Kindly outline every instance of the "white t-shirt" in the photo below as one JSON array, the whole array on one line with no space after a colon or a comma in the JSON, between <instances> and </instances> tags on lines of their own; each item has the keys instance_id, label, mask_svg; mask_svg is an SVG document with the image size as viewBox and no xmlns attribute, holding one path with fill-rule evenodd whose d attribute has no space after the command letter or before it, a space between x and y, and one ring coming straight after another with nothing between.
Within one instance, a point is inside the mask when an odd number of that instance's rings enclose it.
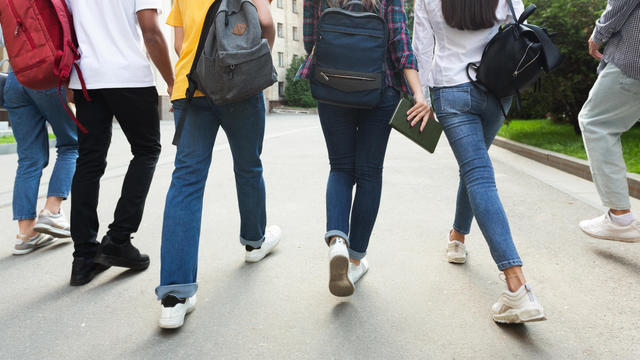
<instances>
[{"instance_id":1,"label":"white t-shirt","mask_svg":"<svg viewBox=\"0 0 640 360\"><path fill-rule=\"evenodd\" d=\"M81 56L79 63L86 85L88 89L149 87L155 84L152 69L144 51L144 46L136 15L138 11L146 9L161 10L161 0L71 0L71 8ZM80 89L81 85L75 69L72 74L69 87L73 89Z\"/></svg>"},{"instance_id":2,"label":"white t-shirt","mask_svg":"<svg viewBox=\"0 0 640 360\"><path fill-rule=\"evenodd\" d=\"M511 21L512 15L506 0L499 0L496 12L497 24L491 28L474 31L463 31L451 27L446 23L442 11L442 0L416 0L414 14L413 48L418 61L420 79L423 87L453 86L469 82L466 69L468 63L480 63L484 49L488 43L497 33L500 25ZM512 0L517 17L524 11L523 0ZM475 79L474 71L470 71L470 75Z\"/></svg>"}]
</instances>

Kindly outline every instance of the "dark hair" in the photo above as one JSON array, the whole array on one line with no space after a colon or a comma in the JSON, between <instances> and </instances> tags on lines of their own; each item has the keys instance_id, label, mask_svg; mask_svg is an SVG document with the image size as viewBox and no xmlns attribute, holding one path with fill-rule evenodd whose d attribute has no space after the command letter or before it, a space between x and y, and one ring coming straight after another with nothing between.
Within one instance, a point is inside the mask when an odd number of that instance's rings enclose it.
<instances>
[{"instance_id":1,"label":"dark hair","mask_svg":"<svg viewBox=\"0 0 640 360\"><path fill-rule=\"evenodd\" d=\"M498 0L442 0L442 10L446 23L452 27L461 30L479 30L493 27L497 23L496 12L498 4Z\"/></svg>"}]
</instances>

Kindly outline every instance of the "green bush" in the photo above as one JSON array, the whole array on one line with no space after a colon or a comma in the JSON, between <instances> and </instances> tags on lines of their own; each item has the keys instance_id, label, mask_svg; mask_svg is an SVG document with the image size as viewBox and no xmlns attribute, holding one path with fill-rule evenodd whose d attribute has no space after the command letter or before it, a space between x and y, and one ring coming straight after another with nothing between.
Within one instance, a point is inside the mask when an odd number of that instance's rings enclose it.
<instances>
[{"instance_id":1,"label":"green bush","mask_svg":"<svg viewBox=\"0 0 640 360\"><path fill-rule=\"evenodd\" d=\"M540 118L549 115L554 121L571 123L576 131L579 131L577 120L578 114L587 98L589 91L597 77L596 70L599 63L589 55L587 42L592 32L595 22L606 6L607 0L526 0L527 5L533 2L538 8L535 14L529 18L529 22L548 29L552 33L557 33L553 40L564 56L564 62L556 71L543 77L541 88L538 93L527 92L522 95L522 108L519 112L513 108L510 118Z\"/></svg>"},{"instance_id":2,"label":"green bush","mask_svg":"<svg viewBox=\"0 0 640 360\"><path fill-rule=\"evenodd\" d=\"M308 79L295 79L295 76L300 66L304 63L305 59L294 55L290 66L287 70L286 78L285 97L289 106L309 108L318 106L315 100L311 95L310 85Z\"/></svg>"}]
</instances>

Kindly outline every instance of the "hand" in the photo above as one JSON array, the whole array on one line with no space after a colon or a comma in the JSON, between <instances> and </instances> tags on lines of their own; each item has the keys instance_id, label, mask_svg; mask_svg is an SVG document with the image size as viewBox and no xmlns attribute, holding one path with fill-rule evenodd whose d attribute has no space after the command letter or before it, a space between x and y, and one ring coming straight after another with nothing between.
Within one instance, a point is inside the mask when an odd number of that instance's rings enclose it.
<instances>
[{"instance_id":1,"label":"hand","mask_svg":"<svg viewBox=\"0 0 640 360\"><path fill-rule=\"evenodd\" d=\"M411 122L411 127L414 127L418 122L422 121L420 128L420 132L423 131L428 121L433 115L433 110L428 104L423 94L417 94L414 96L415 104L407 113L407 120Z\"/></svg>"},{"instance_id":2,"label":"hand","mask_svg":"<svg viewBox=\"0 0 640 360\"><path fill-rule=\"evenodd\" d=\"M597 44L593 39L593 35L588 41L589 50L589 54L594 58L597 60L601 60L603 56L603 55L600 51L601 45Z\"/></svg>"},{"instance_id":3,"label":"hand","mask_svg":"<svg viewBox=\"0 0 640 360\"><path fill-rule=\"evenodd\" d=\"M169 85L167 87L167 92L170 98L171 98L173 90L173 84Z\"/></svg>"},{"instance_id":4,"label":"hand","mask_svg":"<svg viewBox=\"0 0 640 360\"><path fill-rule=\"evenodd\" d=\"M74 98L74 94L72 90L68 88L66 90L65 96L68 103L73 103L75 102Z\"/></svg>"}]
</instances>

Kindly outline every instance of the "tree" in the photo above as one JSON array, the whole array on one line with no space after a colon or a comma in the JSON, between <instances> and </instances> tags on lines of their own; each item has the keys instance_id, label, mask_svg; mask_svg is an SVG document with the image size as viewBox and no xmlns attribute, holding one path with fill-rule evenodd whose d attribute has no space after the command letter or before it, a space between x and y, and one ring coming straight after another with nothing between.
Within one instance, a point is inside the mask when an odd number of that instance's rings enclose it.
<instances>
[{"instance_id":1,"label":"tree","mask_svg":"<svg viewBox=\"0 0 640 360\"><path fill-rule=\"evenodd\" d=\"M286 78L285 97L289 106L303 107L308 108L318 106L315 100L311 95L310 85L308 79L295 79L295 76L298 70L305 60L304 58L294 55L291 64L287 70Z\"/></svg>"},{"instance_id":2,"label":"tree","mask_svg":"<svg viewBox=\"0 0 640 360\"><path fill-rule=\"evenodd\" d=\"M512 117L520 117L525 114L529 117L544 117L547 113L557 120L571 123L579 133L578 115L588 96L590 90L597 77L596 71L598 64L588 53L587 41L593 30L595 21L606 7L607 0L527 0L526 3L535 3L539 8L528 21L545 28L552 33L558 33L552 39L564 56L564 61L561 67L550 74L544 76L539 93L528 93L523 96L522 111L516 111Z\"/></svg>"}]
</instances>

